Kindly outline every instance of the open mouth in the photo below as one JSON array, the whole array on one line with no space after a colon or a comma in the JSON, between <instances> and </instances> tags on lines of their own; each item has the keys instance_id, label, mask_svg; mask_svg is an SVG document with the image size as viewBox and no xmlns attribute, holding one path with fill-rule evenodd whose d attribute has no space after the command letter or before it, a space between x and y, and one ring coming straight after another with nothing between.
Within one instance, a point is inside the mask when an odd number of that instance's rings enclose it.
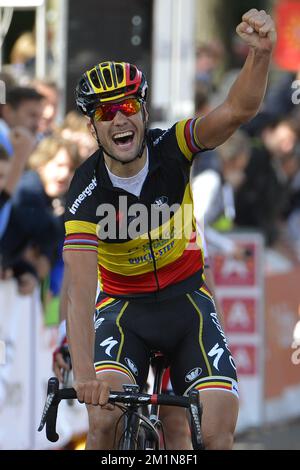
<instances>
[{"instance_id":1,"label":"open mouth","mask_svg":"<svg viewBox=\"0 0 300 470\"><path fill-rule=\"evenodd\" d=\"M126 132L121 132L114 135L113 136L112 138L115 144L119 146L127 146L131 144L134 138L134 132L132 131L124 131Z\"/></svg>"}]
</instances>

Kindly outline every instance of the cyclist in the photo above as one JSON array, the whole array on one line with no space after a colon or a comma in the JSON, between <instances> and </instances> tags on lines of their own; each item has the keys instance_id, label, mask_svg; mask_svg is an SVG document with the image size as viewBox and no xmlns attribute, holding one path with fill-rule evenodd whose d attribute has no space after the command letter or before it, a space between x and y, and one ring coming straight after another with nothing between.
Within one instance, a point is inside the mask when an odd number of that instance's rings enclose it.
<instances>
[{"instance_id":1,"label":"cyclist","mask_svg":"<svg viewBox=\"0 0 300 470\"><path fill-rule=\"evenodd\" d=\"M238 127L256 114L264 96L272 50L276 39L274 24L267 12L253 9L244 15L237 32L251 48L245 64L223 104L203 118L180 121L167 131L147 129L148 113L146 107L147 84L143 73L128 63L102 62L83 74L77 86L77 105L89 119L88 127L99 144L99 150L76 171L68 195L64 259L66 268L63 298L67 305L68 318L67 327L76 389L79 400L87 404L89 419L88 449L108 449L112 448L115 426L120 412L107 404L109 389L121 389L124 382L136 382L142 387L147 377L150 351L159 348L169 359L172 384L176 394L186 394L192 387L200 391L203 405L203 436L206 449L231 449L238 411L237 382L235 366L215 310L212 298L204 283L201 239L196 238L189 181L190 165L195 154L223 143ZM92 315L97 285L97 272L101 291L96 303L95 324Z\"/></svg>"}]
</instances>

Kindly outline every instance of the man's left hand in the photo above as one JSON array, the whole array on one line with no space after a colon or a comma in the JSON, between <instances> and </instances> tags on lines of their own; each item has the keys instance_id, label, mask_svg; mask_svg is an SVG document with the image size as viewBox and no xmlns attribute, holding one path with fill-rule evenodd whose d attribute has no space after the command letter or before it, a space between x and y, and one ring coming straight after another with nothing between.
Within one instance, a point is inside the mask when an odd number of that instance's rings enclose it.
<instances>
[{"instance_id":1,"label":"man's left hand","mask_svg":"<svg viewBox=\"0 0 300 470\"><path fill-rule=\"evenodd\" d=\"M237 34L252 48L263 51L268 52L272 52L274 46L276 42L277 36L274 22L271 17L263 10L259 11L256 9L252 9L244 14L242 18L242 22L238 26L236 30Z\"/></svg>"}]
</instances>

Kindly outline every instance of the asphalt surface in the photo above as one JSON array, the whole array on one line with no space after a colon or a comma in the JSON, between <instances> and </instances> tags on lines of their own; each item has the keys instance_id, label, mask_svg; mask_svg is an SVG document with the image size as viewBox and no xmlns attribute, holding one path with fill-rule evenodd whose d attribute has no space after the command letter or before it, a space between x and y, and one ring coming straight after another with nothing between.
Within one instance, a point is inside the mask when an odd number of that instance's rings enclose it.
<instances>
[{"instance_id":1,"label":"asphalt surface","mask_svg":"<svg viewBox=\"0 0 300 470\"><path fill-rule=\"evenodd\" d=\"M242 434L236 436L234 448L236 450L300 450L300 418L290 421L278 424L252 429Z\"/></svg>"}]
</instances>

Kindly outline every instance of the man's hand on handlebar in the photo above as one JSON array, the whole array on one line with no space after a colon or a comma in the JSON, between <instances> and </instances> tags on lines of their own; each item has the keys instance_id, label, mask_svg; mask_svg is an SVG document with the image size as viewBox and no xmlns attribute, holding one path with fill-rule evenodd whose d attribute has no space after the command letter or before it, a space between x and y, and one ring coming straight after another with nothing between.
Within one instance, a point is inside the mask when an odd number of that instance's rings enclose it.
<instances>
[{"instance_id":1,"label":"man's hand on handlebar","mask_svg":"<svg viewBox=\"0 0 300 470\"><path fill-rule=\"evenodd\" d=\"M75 381L73 386L77 393L77 397L79 402L84 403L88 405L92 405L96 406L99 405L103 408L107 410L114 410L114 405L108 403L110 388L107 382L100 380L96 378L92 379L86 378L88 379L80 379Z\"/></svg>"}]
</instances>

